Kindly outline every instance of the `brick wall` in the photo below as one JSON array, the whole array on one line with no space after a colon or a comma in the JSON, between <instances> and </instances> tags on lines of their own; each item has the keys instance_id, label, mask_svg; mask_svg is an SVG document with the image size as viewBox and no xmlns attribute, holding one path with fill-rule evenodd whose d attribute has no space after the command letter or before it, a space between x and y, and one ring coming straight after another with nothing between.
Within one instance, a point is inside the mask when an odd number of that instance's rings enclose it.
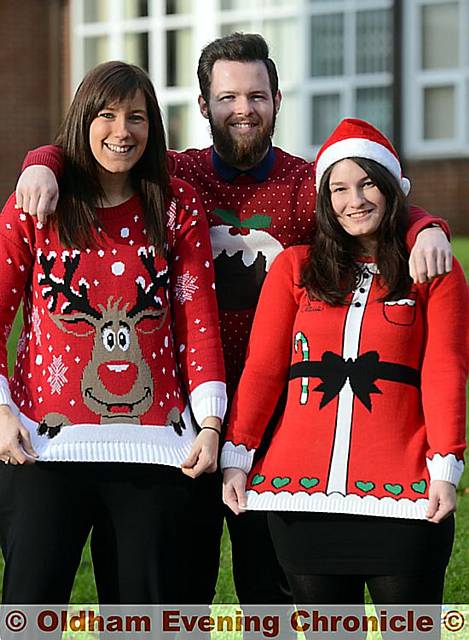
<instances>
[{"instance_id":1,"label":"brick wall","mask_svg":"<svg viewBox=\"0 0 469 640\"><path fill-rule=\"evenodd\" d=\"M2 91L0 129L0 147L2 151L2 169L0 173L0 200L2 205L14 187L22 159L27 149L52 141L63 112L64 80L64 64L65 14L67 2L63 0L1 0L0 5L0 84Z\"/></svg>"},{"instance_id":2,"label":"brick wall","mask_svg":"<svg viewBox=\"0 0 469 640\"><path fill-rule=\"evenodd\" d=\"M454 234L469 236L469 158L461 159L431 160L407 162L405 172L412 182L411 198L412 202L429 210L430 212L448 219Z\"/></svg>"}]
</instances>

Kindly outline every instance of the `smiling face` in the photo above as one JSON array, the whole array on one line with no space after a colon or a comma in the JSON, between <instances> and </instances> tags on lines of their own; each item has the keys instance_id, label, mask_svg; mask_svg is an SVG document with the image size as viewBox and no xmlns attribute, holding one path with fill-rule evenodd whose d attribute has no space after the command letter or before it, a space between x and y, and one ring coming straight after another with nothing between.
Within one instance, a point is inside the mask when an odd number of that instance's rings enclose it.
<instances>
[{"instance_id":1,"label":"smiling face","mask_svg":"<svg viewBox=\"0 0 469 640\"><path fill-rule=\"evenodd\" d=\"M217 60L212 68L210 91L210 98L208 103L200 95L199 105L202 115L209 119L215 149L226 162L241 169L247 169L257 164L267 153L273 132L276 114L280 106L281 96L279 91L273 99L268 73L265 65L262 61L244 62Z\"/></svg>"},{"instance_id":2,"label":"smiling face","mask_svg":"<svg viewBox=\"0 0 469 640\"><path fill-rule=\"evenodd\" d=\"M363 248L372 255L376 246L377 232L382 221L386 210L386 198L366 172L352 160L344 159L334 165L330 174L329 185L331 196L331 205L339 223L348 234L357 238Z\"/></svg>"},{"instance_id":3,"label":"smiling face","mask_svg":"<svg viewBox=\"0 0 469 640\"><path fill-rule=\"evenodd\" d=\"M121 102L107 105L100 109L97 115L92 121L89 130L90 147L94 157L102 169L113 174L127 174L143 155L148 141L149 125L145 96L139 88L133 96Z\"/></svg>"}]
</instances>

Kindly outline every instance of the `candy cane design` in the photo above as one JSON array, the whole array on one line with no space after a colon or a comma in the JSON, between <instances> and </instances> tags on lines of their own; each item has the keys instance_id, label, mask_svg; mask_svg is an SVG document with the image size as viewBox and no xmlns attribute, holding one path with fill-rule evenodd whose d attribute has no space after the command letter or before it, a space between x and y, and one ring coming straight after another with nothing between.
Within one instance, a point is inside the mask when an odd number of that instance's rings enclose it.
<instances>
[{"instance_id":1,"label":"candy cane design","mask_svg":"<svg viewBox=\"0 0 469 640\"><path fill-rule=\"evenodd\" d=\"M298 352L298 348L301 343L302 357L303 361L309 361L309 347L307 339L305 335L301 332L297 332L295 336L294 342L294 346L295 352ZM301 391L300 404L305 405L307 402L309 393L308 389L309 377L301 377Z\"/></svg>"}]
</instances>

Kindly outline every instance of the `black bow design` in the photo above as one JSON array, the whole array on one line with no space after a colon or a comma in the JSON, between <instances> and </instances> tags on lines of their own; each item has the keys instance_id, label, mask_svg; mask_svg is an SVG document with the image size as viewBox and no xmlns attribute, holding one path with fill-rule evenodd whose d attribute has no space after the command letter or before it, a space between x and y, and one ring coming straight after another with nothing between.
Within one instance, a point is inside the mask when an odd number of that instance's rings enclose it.
<instances>
[{"instance_id":1,"label":"black bow design","mask_svg":"<svg viewBox=\"0 0 469 640\"><path fill-rule=\"evenodd\" d=\"M297 363L291 366L289 379L304 377L317 377L323 381L313 389L324 394L320 403L320 408L326 406L333 398L337 396L348 378L353 392L366 408L371 412L372 406L370 394L382 394L381 390L374 384L376 380L380 379L404 383L419 387L420 383L420 373L414 368L394 363L379 361L379 354L375 351L370 351L361 355L355 360L350 358L346 359L330 351L325 351L322 356L321 361L305 361Z\"/></svg>"}]
</instances>

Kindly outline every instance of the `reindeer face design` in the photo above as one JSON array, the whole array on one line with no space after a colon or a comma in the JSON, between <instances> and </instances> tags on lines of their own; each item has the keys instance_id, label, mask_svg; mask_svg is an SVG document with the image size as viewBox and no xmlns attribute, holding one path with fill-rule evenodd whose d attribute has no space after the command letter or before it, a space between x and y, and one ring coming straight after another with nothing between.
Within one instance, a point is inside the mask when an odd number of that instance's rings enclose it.
<instances>
[{"instance_id":1,"label":"reindeer face design","mask_svg":"<svg viewBox=\"0 0 469 640\"><path fill-rule=\"evenodd\" d=\"M94 412L101 416L101 423L118 422L139 422L139 417L149 409L153 401L153 382L150 370L142 355L138 341L138 332L151 333L161 328L166 316L166 309L156 310L137 315L133 317L128 314L128 305L120 308L121 299L114 301L111 296L106 308L99 305L101 319L96 320L83 317L79 319L93 327L84 333L80 333L68 324L79 321L78 317L59 315L52 318L63 331L77 336L95 334L92 356L83 373L81 389L84 402ZM143 319L152 326L146 330L137 327Z\"/></svg>"},{"instance_id":2,"label":"reindeer face design","mask_svg":"<svg viewBox=\"0 0 469 640\"><path fill-rule=\"evenodd\" d=\"M91 357L83 372L81 387L83 400L87 407L100 416L101 423L123 422L139 424L141 417L153 404L154 386L150 368L143 358L138 339L138 333L147 334L159 330L165 322L167 309L159 295L166 285L168 278L168 269L157 272L154 265L154 253L143 248L138 253L151 279L148 286L141 277L136 283L137 297L135 305L121 304L121 298L115 300L111 295L105 306L100 304L95 308L90 305L88 298L88 285L84 279L80 280L78 292L72 286L72 278L79 264L80 252L64 253L64 276L62 280L51 273L56 258L56 254L40 255L39 259L44 271L38 278L43 288L43 296L50 299L49 307L51 318L62 331L80 337L94 334L94 342ZM50 414L43 419L49 434L51 428L58 429L69 421L59 414ZM66 300L61 313L55 313L60 292Z\"/></svg>"}]
</instances>

